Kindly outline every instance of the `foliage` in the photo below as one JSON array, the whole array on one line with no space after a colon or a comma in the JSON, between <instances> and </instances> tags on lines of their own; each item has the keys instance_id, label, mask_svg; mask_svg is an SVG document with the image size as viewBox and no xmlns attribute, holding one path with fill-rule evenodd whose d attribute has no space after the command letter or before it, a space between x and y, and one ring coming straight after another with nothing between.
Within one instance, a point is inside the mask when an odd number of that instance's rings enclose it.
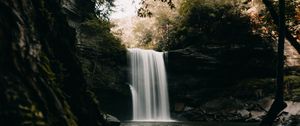
<instances>
[{"instance_id":1,"label":"foliage","mask_svg":"<svg viewBox=\"0 0 300 126\"><path fill-rule=\"evenodd\" d=\"M126 115L122 115L122 111L127 110L125 105L119 109L118 104L125 104L130 101L130 92L127 85L125 83L127 79L126 68L127 68L126 63L127 60L126 49L121 43L121 41L112 34L110 30L112 26L109 21L105 20L100 20L96 18L93 18L82 23L79 28L78 36L79 42L77 48L85 79L86 79L90 89L95 93L94 97L100 100L101 110L108 113L118 117L126 117Z\"/></svg>"},{"instance_id":2,"label":"foliage","mask_svg":"<svg viewBox=\"0 0 300 126\"><path fill-rule=\"evenodd\" d=\"M141 17L152 17L153 15L153 11L151 7L151 6L153 3L153 1L155 2L159 2L166 3L168 6L168 8L173 9L175 9L175 5L174 2L175 0L141 0L141 5L142 5L138 10L138 16Z\"/></svg>"},{"instance_id":3,"label":"foliage","mask_svg":"<svg viewBox=\"0 0 300 126\"><path fill-rule=\"evenodd\" d=\"M181 22L177 24L170 24L175 27L167 32L165 39L159 43L158 48L160 50L166 50L183 48L191 45L202 48L210 44L215 43L230 47L239 46L249 47L252 48L258 46L269 46L268 44L263 42L262 38L257 35L252 33L252 27L249 18L245 15L240 12L238 6L226 3L226 2L217 3L209 2L205 2L205 0L196 0L192 2L184 1L179 8L179 12L181 16L178 20L173 22Z\"/></svg>"},{"instance_id":4,"label":"foliage","mask_svg":"<svg viewBox=\"0 0 300 126\"><path fill-rule=\"evenodd\" d=\"M276 27L262 2L255 1L235 0L213 0L215 1L207 0L194 0L190 1L186 0L180 1L180 5L176 5L176 0L175 4L179 13L174 19L173 17L156 14L156 10L162 10L161 8L167 8L154 3L150 0L146 0L144 3L150 10L152 17L155 12L156 24L157 29L153 31L153 42L149 44L156 44L158 50L168 50L181 48L196 44L203 45L206 43L225 41L234 45L239 40L238 44L245 43L243 44L258 46L257 44L268 47L272 46L274 49L276 46L277 32ZM299 17L300 13L299 6L300 0L288 0L286 3L287 21L287 25L295 37L300 38L299 33ZM161 24L159 23L161 19L166 20L171 20L166 24ZM272 1L275 8L278 4L278 1ZM142 34L145 36L139 38L146 38L147 34ZM161 6L158 9L152 6ZM158 33L163 36L154 35Z\"/></svg>"},{"instance_id":5,"label":"foliage","mask_svg":"<svg viewBox=\"0 0 300 126\"><path fill-rule=\"evenodd\" d=\"M104 20L108 20L108 16L110 15L112 11L112 7L116 6L114 5L114 1L116 0L95 0L95 10L96 16L100 19Z\"/></svg>"},{"instance_id":6,"label":"foliage","mask_svg":"<svg viewBox=\"0 0 300 126\"><path fill-rule=\"evenodd\" d=\"M79 51L81 46L88 48L87 52L80 55L80 57L82 64L82 68L85 74L85 76L89 83L91 88L97 93L101 90L108 89L115 89L120 90L121 83L124 82L124 75L125 75L123 67L126 65L126 51L125 47L121 44L120 40L113 35L110 31L110 28L113 26L107 21L103 20L99 20L95 18L82 23L80 27L80 32L79 36L80 42ZM96 56L91 54L96 52Z\"/></svg>"},{"instance_id":7,"label":"foliage","mask_svg":"<svg viewBox=\"0 0 300 126\"><path fill-rule=\"evenodd\" d=\"M251 17L251 21L254 27L254 32L255 32L265 38L269 38L273 41L277 41L278 35L277 31L277 27L273 20L272 16L271 16L269 11L265 7L261 7L263 3L257 3L252 6L243 8L248 9L248 13ZM300 11L299 9L300 5L300 1L298 0L286 0L286 25L288 28L288 30L292 31L292 34L296 36L296 39L300 40L300 35L299 37L300 29L300 17L299 19ZM278 14L278 10L279 11L277 7L278 5L278 1L274 0L272 1L271 1L276 10L275 10ZM261 6L258 8L254 6L256 6Z\"/></svg>"},{"instance_id":8,"label":"foliage","mask_svg":"<svg viewBox=\"0 0 300 126\"><path fill-rule=\"evenodd\" d=\"M169 6L164 3L150 0L148 2L147 0L148 7L153 15L150 17L146 17L144 18L140 17L136 17L132 18L129 20L124 20L116 21L117 24L120 24L115 31L120 30L122 30L122 34L117 34L128 47L132 47L132 46L136 47L145 48L154 48L156 44L163 36L168 28L171 21L178 16L178 12L175 11L175 9L170 9ZM174 5L178 6L180 2L180 0L173 0ZM131 23L126 23L128 22L133 22Z\"/></svg>"},{"instance_id":9,"label":"foliage","mask_svg":"<svg viewBox=\"0 0 300 126\"><path fill-rule=\"evenodd\" d=\"M138 41L142 44L140 46L146 45L150 43L152 40L153 35L151 31L145 31L145 35L141 38L142 39Z\"/></svg>"},{"instance_id":10,"label":"foliage","mask_svg":"<svg viewBox=\"0 0 300 126\"><path fill-rule=\"evenodd\" d=\"M83 41L80 41L80 44L84 44L84 45L93 47L95 48L100 52L104 54L117 54L121 52L122 50L124 54L124 47L125 46L121 45L120 40L113 35L112 33L111 35L110 29L112 26L108 21L100 20L99 20L95 18L86 21L81 24L80 28L81 32L80 35L80 39ZM86 41L89 39L90 39L90 41Z\"/></svg>"},{"instance_id":11,"label":"foliage","mask_svg":"<svg viewBox=\"0 0 300 126\"><path fill-rule=\"evenodd\" d=\"M150 28L144 25L146 24L142 22L137 22L139 23L136 23L133 29L134 37L138 40L135 40L139 42L138 43L136 46L141 47L148 48L146 47L151 48L152 43L154 38L155 38L155 33L153 31L153 27Z\"/></svg>"},{"instance_id":12,"label":"foliage","mask_svg":"<svg viewBox=\"0 0 300 126\"><path fill-rule=\"evenodd\" d=\"M178 9L179 15L167 22L168 26L160 40L156 45L156 49L162 51L169 51L169 63L168 67L170 76L177 76L169 80L169 82L190 87L187 92L195 97L205 101L212 97L220 97L234 95L238 97L238 95L255 97L255 91L260 88L266 89L268 94L275 88L271 86L275 80L269 79L275 76L275 52L272 45L274 41L260 36L260 34L253 32L253 25L249 16L243 10L244 3L236 1L236 2L216 0L215 1L207 0L200 0L186 1L182 2ZM170 64L179 64L180 68L184 68L179 73L175 65ZM175 94L185 94L180 92L185 88L179 88ZM181 83L179 78L183 78L188 75ZM182 53L182 59L176 52ZM173 53L173 63L170 59ZM193 62L192 58L198 59ZM206 96L204 99L202 96ZM176 69L176 71L171 69Z\"/></svg>"}]
</instances>

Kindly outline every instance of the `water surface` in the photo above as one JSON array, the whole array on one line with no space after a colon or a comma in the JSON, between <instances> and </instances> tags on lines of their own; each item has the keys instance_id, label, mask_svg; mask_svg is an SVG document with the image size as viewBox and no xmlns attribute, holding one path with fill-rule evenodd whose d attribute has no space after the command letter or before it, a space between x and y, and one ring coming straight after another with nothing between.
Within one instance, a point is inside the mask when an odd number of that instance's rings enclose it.
<instances>
[{"instance_id":1,"label":"water surface","mask_svg":"<svg viewBox=\"0 0 300 126\"><path fill-rule=\"evenodd\" d=\"M227 122L124 122L120 125L123 126L258 126L258 123L243 123Z\"/></svg>"}]
</instances>

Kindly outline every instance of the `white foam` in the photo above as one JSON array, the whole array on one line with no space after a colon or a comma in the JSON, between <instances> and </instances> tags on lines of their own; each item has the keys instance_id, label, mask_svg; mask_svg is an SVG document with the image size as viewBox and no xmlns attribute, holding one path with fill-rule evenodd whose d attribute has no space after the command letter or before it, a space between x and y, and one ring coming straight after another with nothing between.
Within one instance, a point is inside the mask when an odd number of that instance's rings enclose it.
<instances>
[{"instance_id":1,"label":"white foam","mask_svg":"<svg viewBox=\"0 0 300 126\"><path fill-rule=\"evenodd\" d=\"M133 49L128 49L129 53L130 64L131 74L130 80L131 80L131 88L133 103L133 121L148 122L170 122L174 121L170 118L169 102L167 82L166 72L163 54L162 52L158 52L151 50L147 50L135 48L131 48Z\"/></svg>"}]
</instances>

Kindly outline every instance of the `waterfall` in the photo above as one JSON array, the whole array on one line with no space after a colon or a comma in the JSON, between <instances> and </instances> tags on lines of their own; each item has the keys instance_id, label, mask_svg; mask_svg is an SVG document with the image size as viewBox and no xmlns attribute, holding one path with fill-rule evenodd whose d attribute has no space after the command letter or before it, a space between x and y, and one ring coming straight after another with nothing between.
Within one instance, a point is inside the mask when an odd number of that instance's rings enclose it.
<instances>
[{"instance_id":1,"label":"waterfall","mask_svg":"<svg viewBox=\"0 0 300 126\"><path fill-rule=\"evenodd\" d=\"M169 109L169 105L168 90L167 83L166 72L163 54L162 52L158 52L151 50L147 50L132 48L133 49L128 49L129 53L129 57L131 74L130 78L131 82L130 88L132 93L133 111L133 121L171 121Z\"/></svg>"}]
</instances>

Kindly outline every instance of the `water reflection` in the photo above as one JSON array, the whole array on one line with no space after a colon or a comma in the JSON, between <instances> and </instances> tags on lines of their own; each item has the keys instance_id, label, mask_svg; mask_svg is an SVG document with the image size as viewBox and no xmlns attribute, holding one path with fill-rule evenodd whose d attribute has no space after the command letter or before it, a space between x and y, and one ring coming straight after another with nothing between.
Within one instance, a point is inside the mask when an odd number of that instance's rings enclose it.
<instances>
[{"instance_id":1,"label":"water reflection","mask_svg":"<svg viewBox=\"0 0 300 126\"><path fill-rule=\"evenodd\" d=\"M193 122L125 122L120 125L122 126L256 126L259 124L257 123L235 123L225 122L227 123L223 122L201 122L197 123Z\"/></svg>"}]
</instances>

